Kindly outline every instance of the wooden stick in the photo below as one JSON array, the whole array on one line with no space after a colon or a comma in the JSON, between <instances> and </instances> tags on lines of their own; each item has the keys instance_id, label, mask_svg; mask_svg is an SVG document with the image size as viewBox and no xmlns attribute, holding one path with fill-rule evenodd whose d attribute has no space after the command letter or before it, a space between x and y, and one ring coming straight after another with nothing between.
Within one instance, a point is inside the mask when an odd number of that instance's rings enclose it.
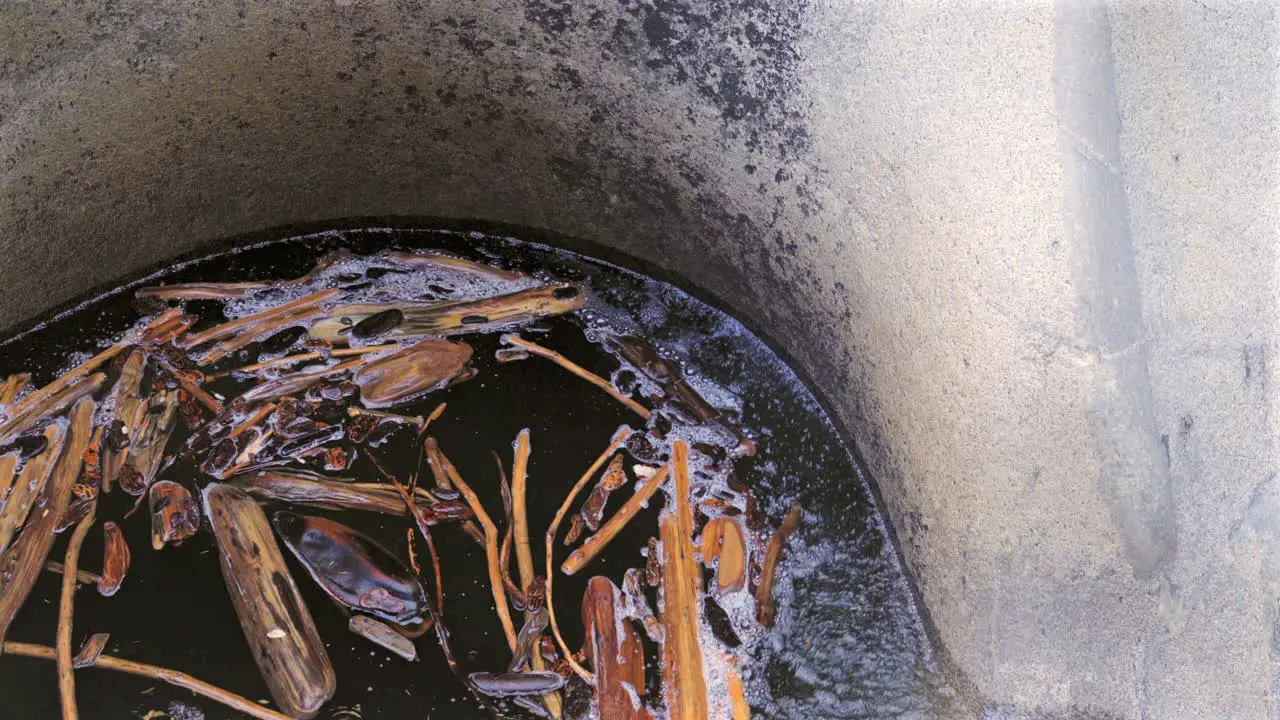
<instances>
[{"instance_id":1,"label":"wooden stick","mask_svg":"<svg viewBox=\"0 0 1280 720\"><path fill-rule=\"evenodd\" d=\"M443 602L443 589L441 575L441 566L437 551L429 527L423 526L422 531L427 543L430 557L432 562L436 593L436 599L437 621L443 619L444 615Z\"/></svg>"},{"instance_id":2,"label":"wooden stick","mask_svg":"<svg viewBox=\"0 0 1280 720\"><path fill-rule=\"evenodd\" d=\"M42 452L28 460L16 479L7 498L0 502L0 551L6 549L33 509L36 500L45 488L67 437L66 429L59 422L46 426L43 435L47 445Z\"/></svg>"},{"instance_id":3,"label":"wooden stick","mask_svg":"<svg viewBox=\"0 0 1280 720\"><path fill-rule=\"evenodd\" d=\"M81 584L93 584L95 585L101 581L101 575L83 570L76 570L76 576L77 582ZM45 570L57 574L61 575L65 574L65 567L62 562L50 561L45 564Z\"/></svg>"},{"instance_id":4,"label":"wooden stick","mask_svg":"<svg viewBox=\"0 0 1280 720\"><path fill-rule=\"evenodd\" d=\"M510 560L511 552L514 541L514 519L510 485L500 459L495 452L494 456L500 481L500 488L504 505L506 525L500 552L500 564L504 586L509 594L520 596L525 592L511 579L510 568Z\"/></svg>"},{"instance_id":5,"label":"wooden stick","mask_svg":"<svg viewBox=\"0 0 1280 720\"><path fill-rule=\"evenodd\" d=\"M618 610L619 591L607 577L597 576L590 579L583 597L581 610L585 633L584 649L598 677L594 695L596 710L601 718L612 720L653 720L651 713L642 705L633 705L633 699L646 695L644 651L639 636Z\"/></svg>"},{"instance_id":6,"label":"wooden stick","mask_svg":"<svg viewBox=\"0 0 1280 720\"><path fill-rule=\"evenodd\" d=\"M55 530L70 502L72 487L78 478L83 462L83 454L93 432L92 427L95 404L92 398L86 397L77 402L71 411L68 438L47 482L45 493L48 500L40 513L33 513L16 542L0 556L0 642L4 638L14 618L25 602L44 565L56 537Z\"/></svg>"},{"instance_id":7,"label":"wooden stick","mask_svg":"<svg viewBox=\"0 0 1280 720\"><path fill-rule=\"evenodd\" d=\"M77 588L76 576L81 546L95 520L96 512L96 501L78 524L68 543L64 563L66 570L62 578L56 639L56 663L63 720L77 720L79 716L75 695L75 683L72 662L71 638L73 626L74 595Z\"/></svg>"},{"instance_id":8,"label":"wooden stick","mask_svg":"<svg viewBox=\"0 0 1280 720\"><path fill-rule=\"evenodd\" d=\"M205 343L223 339L237 334L243 330L274 319L306 311L319 306L331 299L337 298L340 294L337 289L326 289L261 312L229 321L198 333L189 334L180 339L176 344L182 348L191 348Z\"/></svg>"},{"instance_id":9,"label":"wooden stick","mask_svg":"<svg viewBox=\"0 0 1280 720\"><path fill-rule=\"evenodd\" d=\"M750 707L746 697L743 681L736 669L732 667L726 667L728 687L731 703L731 720L751 720Z\"/></svg>"},{"instance_id":10,"label":"wooden stick","mask_svg":"<svg viewBox=\"0 0 1280 720\"><path fill-rule=\"evenodd\" d=\"M411 491L383 469L380 463L375 460L377 467L393 484L400 495L412 518L419 532L427 542L433 565L436 593L436 621L439 622L443 617L443 591L439 559L436 550L428 525L422 521L417 511L415 499ZM408 529L408 537L410 557L416 573L420 574L420 570L413 558L413 527Z\"/></svg>"},{"instance_id":11,"label":"wooden stick","mask_svg":"<svg viewBox=\"0 0 1280 720\"><path fill-rule=\"evenodd\" d=\"M536 577L529 537L526 496L528 459L530 454L530 436L529 429L525 427L517 436L513 464L512 479L513 512L512 525L514 529L516 554L522 589L527 594ZM560 693L556 691L541 696L543 704L553 718L561 718L563 705ZM531 666L534 671L546 670L546 664L542 654L535 649L531 654ZM532 611L526 610L524 615L527 620Z\"/></svg>"},{"instance_id":12,"label":"wooden stick","mask_svg":"<svg viewBox=\"0 0 1280 720\"><path fill-rule=\"evenodd\" d=\"M203 696L260 720L294 720L289 716L266 708L252 701L180 672L102 654L92 666L155 679ZM55 648L28 643L5 641L2 648L4 654L51 660L56 658Z\"/></svg>"},{"instance_id":13,"label":"wooden stick","mask_svg":"<svg viewBox=\"0 0 1280 720\"><path fill-rule=\"evenodd\" d=\"M650 477L602 527L599 532L590 537L561 564L561 571L567 575L572 575L579 571L601 552L645 505L652 497L665 480L668 474L669 466L664 465L657 473Z\"/></svg>"},{"instance_id":14,"label":"wooden stick","mask_svg":"<svg viewBox=\"0 0 1280 720\"><path fill-rule=\"evenodd\" d=\"M687 463L687 446L683 440L676 440L673 446L672 461L674 480L675 511L664 512L659 525L663 556L662 575L662 619L664 634L662 665L663 684L670 720L704 720L709 717L698 627L698 571L695 565L692 537L692 516L689 500L690 484Z\"/></svg>"},{"instance_id":15,"label":"wooden stick","mask_svg":"<svg viewBox=\"0 0 1280 720\"><path fill-rule=\"evenodd\" d=\"M2 390L0 390L0 406L7 406L13 403L16 399L18 395L26 386L30 380L30 373L17 373L8 376Z\"/></svg>"},{"instance_id":16,"label":"wooden stick","mask_svg":"<svg viewBox=\"0 0 1280 720\"><path fill-rule=\"evenodd\" d=\"M135 292L136 297L154 297L164 299L229 299L246 297L256 290L266 289L271 286L271 282L261 281L232 283L184 283L165 286L144 287Z\"/></svg>"},{"instance_id":17,"label":"wooden stick","mask_svg":"<svg viewBox=\"0 0 1280 720\"><path fill-rule=\"evenodd\" d=\"M498 547L498 533L495 525L481 504L477 495L455 471L451 478L458 491L462 493L483 528L491 589L496 609L511 651L515 652L517 636L509 610L501 576Z\"/></svg>"},{"instance_id":18,"label":"wooden stick","mask_svg":"<svg viewBox=\"0 0 1280 720\"><path fill-rule=\"evenodd\" d=\"M502 572L498 564L498 529L480 503L480 499L460 475L453 475L453 483L466 499L484 531L484 541L485 559L489 561L489 584L492 589L494 606L498 611L498 620L502 621L502 633L507 636L507 643L511 648L512 652L516 652L516 627L511 620L511 611L507 606L507 593L502 590Z\"/></svg>"},{"instance_id":19,"label":"wooden stick","mask_svg":"<svg viewBox=\"0 0 1280 720\"><path fill-rule=\"evenodd\" d=\"M456 468L439 447L437 441L431 437L427 437L424 442L430 466L438 487L442 489L452 489L460 477ZM484 534L475 521L467 520L462 523L463 530L479 544L485 545Z\"/></svg>"},{"instance_id":20,"label":"wooden stick","mask_svg":"<svg viewBox=\"0 0 1280 720\"><path fill-rule=\"evenodd\" d=\"M97 390L105 376L101 374L92 375L98 368L135 343L150 341L155 330L183 316L180 309L173 308L157 316L135 333L130 333L122 340L110 346L45 386L33 392L7 409L4 415L5 420L0 426L0 442L7 442L28 429L46 415L58 411L82 397ZM87 378L88 388L78 387L78 382ZM77 390L66 393L73 385Z\"/></svg>"},{"instance_id":21,"label":"wooden stick","mask_svg":"<svg viewBox=\"0 0 1280 720\"><path fill-rule=\"evenodd\" d=\"M253 499L232 485L213 483L203 489L205 513L217 544L223 577L253 658L273 698L286 714L306 719L313 718L336 691L336 675L310 613L293 580L266 515Z\"/></svg>"},{"instance_id":22,"label":"wooden stick","mask_svg":"<svg viewBox=\"0 0 1280 720\"><path fill-rule=\"evenodd\" d=\"M568 512L573 501L586 484L591 480L608 459L622 444L631 433L631 428L623 425L616 431L607 447L580 478L570 491L548 529L545 537L546 569L546 585L545 598L554 636L564 657L576 673L588 683L594 683L594 676L576 661L561 634L554 609L553 594L554 558L554 540L560 524Z\"/></svg>"},{"instance_id":23,"label":"wooden stick","mask_svg":"<svg viewBox=\"0 0 1280 720\"><path fill-rule=\"evenodd\" d=\"M561 354L515 335L508 334L501 337L502 342L522 348L532 353L548 359L577 376L600 388L645 420L651 417L652 412L636 401L619 391L612 383L576 364Z\"/></svg>"},{"instance_id":24,"label":"wooden stick","mask_svg":"<svg viewBox=\"0 0 1280 720\"><path fill-rule=\"evenodd\" d=\"M402 251L393 251L386 256L388 260L396 264L414 267L429 267L433 269L459 273L483 279L516 280L525 277L523 273L436 253L425 253Z\"/></svg>"},{"instance_id":25,"label":"wooden stick","mask_svg":"<svg viewBox=\"0 0 1280 720\"><path fill-rule=\"evenodd\" d=\"M798 528L803 515L802 506L797 502L793 502L787 514L778 528L768 542L759 585L756 593L757 621L766 628L772 627L776 610L773 594L773 585L778 565L788 537Z\"/></svg>"}]
</instances>

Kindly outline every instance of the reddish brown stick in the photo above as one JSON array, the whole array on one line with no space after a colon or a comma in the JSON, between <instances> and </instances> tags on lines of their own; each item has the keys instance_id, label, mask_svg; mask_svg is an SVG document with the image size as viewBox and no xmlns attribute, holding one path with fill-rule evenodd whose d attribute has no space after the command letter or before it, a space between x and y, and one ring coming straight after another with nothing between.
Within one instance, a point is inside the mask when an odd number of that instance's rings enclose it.
<instances>
[{"instance_id":1,"label":"reddish brown stick","mask_svg":"<svg viewBox=\"0 0 1280 720\"><path fill-rule=\"evenodd\" d=\"M33 512L17 541L0 556L0 642L4 639L10 625L27 598L39 574L43 568L55 539L55 529L69 505L72 487L78 478L83 461L82 456L92 434L92 423L95 406L93 398L83 398L72 409L68 434L63 451L51 472L45 491L47 499L45 507L38 512Z\"/></svg>"}]
</instances>

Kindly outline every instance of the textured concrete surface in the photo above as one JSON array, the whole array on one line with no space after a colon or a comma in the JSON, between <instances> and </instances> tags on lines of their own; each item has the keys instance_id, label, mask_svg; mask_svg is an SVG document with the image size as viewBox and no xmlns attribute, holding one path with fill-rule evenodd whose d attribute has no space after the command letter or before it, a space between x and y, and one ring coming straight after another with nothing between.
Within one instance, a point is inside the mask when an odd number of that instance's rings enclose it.
<instances>
[{"instance_id":1,"label":"textured concrete surface","mask_svg":"<svg viewBox=\"0 0 1280 720\"><path fill-rule=\"evenodd\" d=\"M1276 462L1276 14L1264 4L1011 3L688 2L383 3L334 0L272 4L197 2L162 10L137 2L0 4L0 243L4 325L135 268L231 234L293 222L363 215L427 215L488 219L547 228L613 246L689 277L776 339L821 387L855 437L875 475L942 645L988 706L1018 713L1136 718L1275 717L1280 629L1280 490Z\"/></svg>"}]
</instances>

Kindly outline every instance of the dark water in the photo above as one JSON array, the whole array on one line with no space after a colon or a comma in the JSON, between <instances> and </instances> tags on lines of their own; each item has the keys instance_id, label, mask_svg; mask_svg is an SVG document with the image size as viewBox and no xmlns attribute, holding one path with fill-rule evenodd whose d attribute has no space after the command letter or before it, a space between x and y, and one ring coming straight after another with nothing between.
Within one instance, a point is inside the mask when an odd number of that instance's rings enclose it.
<instances>
[{"instance_id":1,"label":"dark water","mask_svg":"<svg viewBox=\"0 0 1280 720\"><path fill-rule=\"evenodd\" d=\"M618 362L591 341L597 330L639 332L681 360L691 380L715 405L741 408L743 426L752 429L760 452L736 463L774 527L793 499L807 507L806 522L793 538L778 584L779 614L775 632L750 642L754 663L747 679L754 714L762 718L932 717L949 714L955 701L942 678L871 494L848 449L808 389L761 341L732 319L670 285L598 261L487 233L397 229L330 232L269 242L200 259L84 304L0 345L0 374L27 370L40 385L137 322L131 288L158 282L225 281L298 277L336 247L366 255L387 248L440 250L586 284L590 301L576 316L538 322L535 338L607 378ZM539 357L505 364L486 361L498 346L497 335L467 336L476 351L478 376L397 411L419 415L447 400L449 410L431 431L493 515L501 510L493 451L510 466L511 442L523 427L532 431L529 514L538 539L568 490L622 423L638 427L638 418L615 401ZM148 517L142 512L120 523L133 551L133 565L120 592L108 599L87 588L77 594L74 647L91 632L111 632L108 654L177 669L252 699L268 698L218 571L216 549L208 529L178 548L150 550ZM419 660L410 664L347 632L347 617L289 556L288 561L337 671L338 693L318 717L341 717L340 709L354 709L364 718L490 718L449 671L431 635L418 640ZM509 654L493 609L482 551L459 531L447 529L435 533L443 561L445 620L463 670L498 670ZM215 718L242 717L210 701L154 681L97 669L77 671L78 704L84 718L136 718L179 702ZM586 573L556 580L556 604L571 648L583 638L577 610L588 577L604 573L619 582L626 568L644 565L637 550L656 531L657 499ZM54 667L50 661L0 657L0 718L60 718ZM53 645L59 576L44 574L7 639ZM342 512L333 516L366 532L401 557L406 556L405 520ZM133 501L117 492L102 499L99 519L118 519ZM96 571L101 561L101 532L94 531L84 546L82 565ZM229 378L207 387L230 398L248 386ZM222 303L199 302L187 307L213 323ZM160 476L192 483L195 470L180 464ZM393 474L408 475L412 455L390 455ZM348 473L372 481L376 471L361 457ZM626 499L626 490L611 497L606 517ZM386 447L413 445L406 430ZM60 537L51 557L61 559L65 539ZM254 354L225 363L232 367L258 358Z\"/></svg>"}]
</instances>

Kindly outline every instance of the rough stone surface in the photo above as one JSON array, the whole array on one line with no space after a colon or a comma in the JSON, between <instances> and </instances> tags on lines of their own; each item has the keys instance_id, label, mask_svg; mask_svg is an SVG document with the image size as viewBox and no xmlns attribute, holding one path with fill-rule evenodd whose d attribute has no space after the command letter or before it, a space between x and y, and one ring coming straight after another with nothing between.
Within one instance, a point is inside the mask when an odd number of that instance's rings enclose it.
<instances>
[{"instance_id":1,"label":"rough stone surface","mask_svg":"<svg viewBox=\"0 0 1280 720\"><path fill-rule=\"evenodd\" d=\"M1280 655L1280 493L1276 481L1276 22L1272 8L1245 3L871 4L790 0L438 3L361 1L125 3L0 3L0 244L1 324L9 324L134 269L243 231L328 218L399 215L477 218L546 228L618 248L687 277L774 338L821 387L859 444L879 486L942 646L988 707L1055 717L1276 717Z\"/></svg>"}]
</instances>

